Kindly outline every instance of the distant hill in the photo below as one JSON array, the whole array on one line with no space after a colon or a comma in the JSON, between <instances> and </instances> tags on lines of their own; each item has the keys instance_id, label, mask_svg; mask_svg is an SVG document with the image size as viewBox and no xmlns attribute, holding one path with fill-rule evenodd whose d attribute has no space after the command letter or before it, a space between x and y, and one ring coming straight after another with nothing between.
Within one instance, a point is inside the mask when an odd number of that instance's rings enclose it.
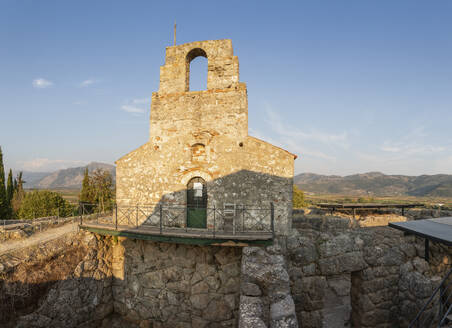
<instances>
[{"instance_id":1,"label":"distant hill","mask_svg":"<svg viewBox=\"0 0 452 328\"><path fill-rule=\"evenodd\" d=\"M300 174L294 177L294 183L302 190L315 193L355 195L366 195L370 193L377 196L393 196L406 195L413 196L452 197L452 175L441 174L437 175L406 176L402 175L388 175L378 172L370 172L368 173L351 175L343 177L334 175L329 176L310 173L306 173Z\"/></svg>"},{"instance_id":2,"label":"distant hill","mask_svg":"<svg viewBox=\"0 0 452 328\"><path fill-rule=\"evenodd\" d=\"M80 189L85 169L87 166L90 173L97 169L109 170L115 181L115 166L110 164L93 162L86 166L64 169L53 172L44 173L42 172L23 172L23 178L26 182L24 186L27 189Z\"/></svg>"}]
</instances>

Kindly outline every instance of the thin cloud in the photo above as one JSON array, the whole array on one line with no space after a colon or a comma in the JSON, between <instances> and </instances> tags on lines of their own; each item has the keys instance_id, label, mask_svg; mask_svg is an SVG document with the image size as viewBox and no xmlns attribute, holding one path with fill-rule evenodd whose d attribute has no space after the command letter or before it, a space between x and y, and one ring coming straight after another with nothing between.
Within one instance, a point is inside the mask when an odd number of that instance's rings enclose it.
<instances>
[{"instance_id":1,"label":"thin cloud","mask_svg":"<svg viewBox=\"0 0 452 328\"><path fill-rule=\"evenodd\" d=\"M419 126L413 128L398 139L389 139L383 142L383 144L379 147L380 151L387 153L392 153L407 157L414 155L419 156L424 156L442 152L446 151L448 147L441 145L433 145L424 142L428 137L424 127Z\"/></svg>"},{"instance_id":2,"label":"thin cloud","mask_svg":"<svg viewBox=\"0 0 452 328\"><path fill-rule=\"evenodd\" d=\"M78 160L51 159L45 158L37 158L32 160L24 161L18 161L20 168L25 171L40 172L44 172L57 170L72 167L82 166L87 164L87 162Z\"/></svg>"},{"instance_id":3,"label":"thin cloud","mask_svg":"<svg viewBox=\"0 0 452 328\"><path fill-rule=\"evenodd\" d=\"M149 98L143 98L141 99L133 99L132 102L134 104L145 104L149 103Z\"/></svg>"},{"instance_id":4,"label":"thin cloud","mask_svg":"<svg viewBox=\"0 0 452 328\"><path fill-rule=\"evenodd\" d=\"M324 144L331 145L339 146L343 148L349 148L348 135L345 131L338 134L334 134L315 130L307 131L309 132L302 131L298 128L296 128L282 122L280 118L275 111L267 107L267 123L271 128L275 132L280 135L285 137L294 138L298 140L303 140L316 141Z\"/></svg>"},{"instance_id":5,"label":"thin cloud","mask_svg":"<svg viewBox=\"0 0 452 328\"><path fill-rule=\"evenodd\" d=\"M87 87L99 82L100 81L92 79L89 79L82 81L79 86L82 87Z\"/></svg>"},{"instance_id":6,"label":"thin cloud","mask_svg":"<svg viewBox=\"0 0 452 328\"><path fill-rule=\"evenodd\" d=\"M385 152L395 153L407 156L416 155L429 155L435 153L442 152L446 150L446 148L442 146L436 146L424 144L419 144L415 143L409 144L400 144L395 145L384 145L379 149Z\"/></svg>"},{"instance_id":7,"label":"thin cloud","mask_svg":"<svg viewBox=\"0 0 452 328\"><path fill-rule=\"evenodd\" d=\"M54 83L50 81L43 78L38 78L34 80L33 81L32 83L33 87L41 89L51 87Z\"/></svg>"},{"instance_id":8,"label":"thin cloud","mask_svg":"<svg viewBox=\"0 0 452 328\"><path fill-rule=\"evenodd\" d=\"M145 113L150 102L150 98L136 98L138 99L134 99L127 101L127 103L121 106L121 110L136 115Z\"/></svg>"},{"instance_id":9,"label":"thin cloud","mask_svg":"<svg viewBox=\"0 0 452 328\"><path fill-rule=\"evenodd\" d=\"M392 146L383 146L379 148L381 149L380 150L384 151L385 152L397 153L401 151L400 147Z\"/></svg>"},{"instance_id":10,"label":"thin cloud","mask_svg":"<svg viewBox=\"0 0 452 328\"><path fill-rule=\"evenodd\" d=\"M308 132L301 131L301 129L291 126L282 121L279 115L271 108L267 108L265 121L269 130L273 132L273 138L268 136L255 129L250 129L251 134L259 138L267 141L275 145L288 150L302 157L307 158L316 159L325 162L336 162L337 159L333 151L323 151L331 148L335 149L338 148L347 149L349 146L347 133L335 134L312 130ZM317 148L314 144L313 143L317 144ZM312 146L307 146L308 143Z\"/></svg>"},{"instance_id":11,"label":"thin cloud","mask_svg":"<svg viewBox=\"0 0 452 328\"><path fill-rule=\"evenodd\" d=\"M336 157L327 154L321 151L314 149L312 149L303 144L298 140L294 140L293 138L284 136L280 136L276 139L266 136L258 130L250 128L250 135L260 139L268 142L274 145L290 151L298 156L315 158L325 160L332 162L336 162Z\"/></svg>"},{"instance_id":12,"label":"thin cloud","mask_svg":"<svg viewBox=\"0 0 452 328\"><path fill-rule=\"evenodd\" d=\"M124 105L120 107L122 110L131 113L144 113L145 111L145 109L130 105Z\"/></svg>"}]
</instances>

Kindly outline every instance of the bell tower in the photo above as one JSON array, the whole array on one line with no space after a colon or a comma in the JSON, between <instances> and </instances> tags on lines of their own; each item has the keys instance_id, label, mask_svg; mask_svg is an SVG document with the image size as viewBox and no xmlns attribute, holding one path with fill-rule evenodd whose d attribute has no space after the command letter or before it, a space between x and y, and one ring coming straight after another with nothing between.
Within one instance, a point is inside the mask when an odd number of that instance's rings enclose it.
<instances>
[{"instance_id":1,"label":"bell tower","mask_svg":"<svg viewBox=\"0 0 452 328\"><path fill-rule=\"evenodd\" d=\"M212 135L226 135L231 138L243 140L248 135L248 121L247 92L245 83L239 82L239 65L237 56L234 56L231 40L210 40L183 44L166 48L165 64L160 67L160 82L159 91L153 93L152 98L150 126L150 141L158 144L166 139L178 136L198 134L207 132ZM197 91L189 91L190 71L190 62L198 56L206 57L208 62L207 77L207 90Z\"/></svg>"}]
</instances>

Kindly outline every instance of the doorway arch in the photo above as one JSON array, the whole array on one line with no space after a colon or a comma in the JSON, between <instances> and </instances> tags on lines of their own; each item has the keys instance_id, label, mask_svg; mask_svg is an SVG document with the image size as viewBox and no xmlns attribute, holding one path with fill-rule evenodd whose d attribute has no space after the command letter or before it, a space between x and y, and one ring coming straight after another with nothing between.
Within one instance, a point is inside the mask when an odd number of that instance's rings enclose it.
<instances>
[{"instance_id":1,"label":"doorway arch","mask_svg":"<svg viewBox=\"0 0 452 328\"><path fill-rule=\"evenodd\" d=\"M200 177L193 177L187 184L187 228L201 228L205 229L207 226L207 187L206 183L204 179Z\"/></svg>"}]
</instances>

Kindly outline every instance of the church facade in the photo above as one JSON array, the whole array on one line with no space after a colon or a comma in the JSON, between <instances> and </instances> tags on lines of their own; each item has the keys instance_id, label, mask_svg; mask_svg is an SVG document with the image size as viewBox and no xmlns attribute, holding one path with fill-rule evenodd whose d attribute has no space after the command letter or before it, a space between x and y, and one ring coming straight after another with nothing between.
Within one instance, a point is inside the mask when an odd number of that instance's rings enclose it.
<instances>
[{"instance_id":1,"label":"church facade","mask_svg":"<svg viewBox=\"0 0 452 328\"><path fill-rule=\"evenodd\" d=\"M272 204L274 215L274 229L276 234L287 234L291 226L293 176L295 154L248 135L248 113L247 90L245 83L239 81L239 62L233 51L231 40L208 40L167 47L165 63L160 69L160 84L158 92L152 94L150 121L150 138L145 144L122 157L116 163L116 196L119 215L126 212L124 208L136 206L149 206L151 212L137 210L136 219L137 224L145 224L152 220L152 212L156 212L159 205L171 206L180 210L181 225L189 228L211 229L214 224L217 229L229 229L225 214L214 217L217 210L230 214L235 228L241 226L251 228L260 219L259 210L265 211ZM199 55L207 58L208 66L206 91L190 91L190 62Z\"/></svg>"}]
</instances>

